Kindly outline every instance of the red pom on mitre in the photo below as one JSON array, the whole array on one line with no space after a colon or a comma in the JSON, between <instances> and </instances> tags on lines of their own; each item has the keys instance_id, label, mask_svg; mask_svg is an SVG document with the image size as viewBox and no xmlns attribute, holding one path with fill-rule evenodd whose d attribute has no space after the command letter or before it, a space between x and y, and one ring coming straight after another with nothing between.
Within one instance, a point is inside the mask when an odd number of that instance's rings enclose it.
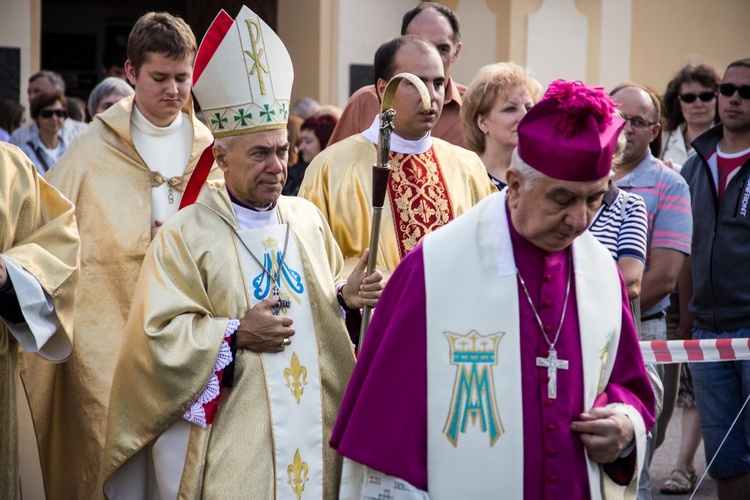
<instances>
[{"instance_id":1,"label":"red pom on mitre","mask_svg":"<svg viewBox=\"0 0 750 500\"><path fill-rule=\"evenodd\" d=\"M617 106L602 87L586 87L581 81L573 81L555 80L549 86L542 100L557 100L558 110L562 112L557 125L558 130L567 136L575 135L589 117L594 119L600 132L604 131L612 122L612 118Z\"/></svg>"}]
</instances>

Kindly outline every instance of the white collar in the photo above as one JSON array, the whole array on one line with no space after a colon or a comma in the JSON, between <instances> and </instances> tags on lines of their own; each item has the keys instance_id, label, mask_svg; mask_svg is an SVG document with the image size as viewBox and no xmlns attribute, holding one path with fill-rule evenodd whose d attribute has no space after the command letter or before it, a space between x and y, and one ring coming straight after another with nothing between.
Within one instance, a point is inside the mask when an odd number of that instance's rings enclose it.
<instances>
[{"instance_id":1,"label":"white collar","mask_svg":"<svg viewBox=\"0 0 750 500\"><path fill-rule=\"evenodd\" d=\"M265 227L271 225L275 225L279 224L278 209L278 203L274 204L273 208L266 210L259 209L255 210L250 209L234 203L232 203L238 222L239 227L242 229L255 229Z\"/></svg>"},{"instance_id":2,"label":"white collar","mask_svg":"<svg viewBox=\"0 0 750 500\"><path fill-rule=\"evenodd\" d=\"M131 118L131 123L140 131L144 134L153 137L157 137L169 135L178 132L181 128L183 119L181 111L177 116L170 124L165 127L159 127L155 125L146 118L134 102Z\"/></svg>"},{"instance_id":3,"label":"white collar","mask_svg":"<svg viewBox=\"0 0 750 500\"><path fill-rule=\"evenodd\" d=\"M422 154L429 150L432 146L432 140L430 132L420 139L414 141L405 139L394 132L391 137L391 151L396 153L405 154ZM362 136L377 146L378 142L379 128L379 115L376 115L371 126L366 130L361 133Z\"/></svg>"}]
</instances>

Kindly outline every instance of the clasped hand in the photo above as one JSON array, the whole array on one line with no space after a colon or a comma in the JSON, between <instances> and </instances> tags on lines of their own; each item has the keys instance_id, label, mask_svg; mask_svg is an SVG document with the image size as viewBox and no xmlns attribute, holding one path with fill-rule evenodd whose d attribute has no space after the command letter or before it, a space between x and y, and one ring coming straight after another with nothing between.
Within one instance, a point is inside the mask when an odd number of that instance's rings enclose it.
<instances>
[{"instance_id":1,"label":"clasped hand","mask_svg":"<svg viewBox=\"0 0 750 500\"><path fill-rule=\"evenodd\" d=\"M632 423L626 415L611 408L602 407L593 409L580 415L581 420L572 422L570 426L571 431L580 433L579 436L590 458L595 462L603 464L614 462L620 454L631 442L634 436L634 428Z\"/></svg>"},{"instance_id":2,"label":"clasped hand","mask_svg":"<svg viewBox=\"0 0 750 500\"><path fill-rule=\"evenodd\" d=\"M279 300L279 296L271 296L257 304L241 319L240 325L236 331L236 348L261 353L278 353L284 350L282 343L284 339L293 337L295 330L292 326L292 319L285 315L274 315L272 309Z\"/></svg>"}]
</instances>

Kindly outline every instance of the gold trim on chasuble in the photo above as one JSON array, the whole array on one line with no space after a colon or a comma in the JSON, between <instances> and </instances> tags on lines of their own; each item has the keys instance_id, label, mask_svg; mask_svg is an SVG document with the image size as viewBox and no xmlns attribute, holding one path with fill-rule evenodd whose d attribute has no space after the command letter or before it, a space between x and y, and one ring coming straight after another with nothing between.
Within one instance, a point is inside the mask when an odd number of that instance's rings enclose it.
<instances>
[{"instance_id":1,"label":"gold trim on chasuble","mask_svg":"<svg viewBox=\"0 0 750 500\"><path fill-rule=\"evenodd\" d=\"M599 350L599 358L601 362L601 366L600 371L599 380L596 393L601 394L604 388L604 381L606 373L607 363L612 333L608 333L605 341L602 345Z\"/></svg>"},{"instance_id":2,"label":"gold trim on chasuble","mask_svg":"<svg viewBox=\"0 0 750 500\"><path fill-rule=\"evenodd\" d=\"M424 236L453 219L454 215L448 188L433 147L421 154L409 154L391 153L389 160L392 168L388 185L388 191L396 234L401 258L420 242Z\"/></svg>"},{"instance_id":3,"label":"gold trim on chasuble","mask_svg":"<svg viewBox=\"0 0 750 500\"><path fill-rule=\"evenodd\" d=\"M458 445L459 433L465 433L469 417L474 427L479 420L480 431L488 435L490 447L494 446L504 430L497 403L492 367L497 365L497 353L500 340L506 333L500 332L483 336L473 330L465 335L448 332L443 332L449 343L450 364L457 366L456 374L448 416L443 432L454 447Z\"/></svg>"}]
</instances>

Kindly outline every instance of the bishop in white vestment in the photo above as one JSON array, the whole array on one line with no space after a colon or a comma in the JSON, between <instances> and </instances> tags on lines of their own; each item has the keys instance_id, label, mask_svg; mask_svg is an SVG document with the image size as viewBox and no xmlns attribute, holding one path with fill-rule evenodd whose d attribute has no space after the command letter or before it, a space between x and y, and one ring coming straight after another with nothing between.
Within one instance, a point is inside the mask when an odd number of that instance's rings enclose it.
<instances>
[{"instance_id":1,"label":"bishop in white vestment","mask_svg":"<svg viewBox=\"0 0 750 500\"><path fill-rule=\"evenodd\" d=\"M355 360L352 345L343 314L358 317L362 305L374 306L384 285L379 270L365 277L366 251L346 281L342 280L343 257L322 214L305 199L279 196L286 179L288 147L286 124L292 81L291 59L277 35L245 6L234 21L223 10L209 29L196 58L194 92L208 118L213 117L214 157L226 180L205 185L195 204L182 210L162 226L147 253L137 286L112 389L106 444L97 495L117 499L231 498L323 499L337 496L342 461L327 444ZM244 70L258 60L268 74L257 70L249 81ZM242 116L231 122L224 116ZM241 113L233 103L242 102Z\"/></svg>"}]
</instances>

